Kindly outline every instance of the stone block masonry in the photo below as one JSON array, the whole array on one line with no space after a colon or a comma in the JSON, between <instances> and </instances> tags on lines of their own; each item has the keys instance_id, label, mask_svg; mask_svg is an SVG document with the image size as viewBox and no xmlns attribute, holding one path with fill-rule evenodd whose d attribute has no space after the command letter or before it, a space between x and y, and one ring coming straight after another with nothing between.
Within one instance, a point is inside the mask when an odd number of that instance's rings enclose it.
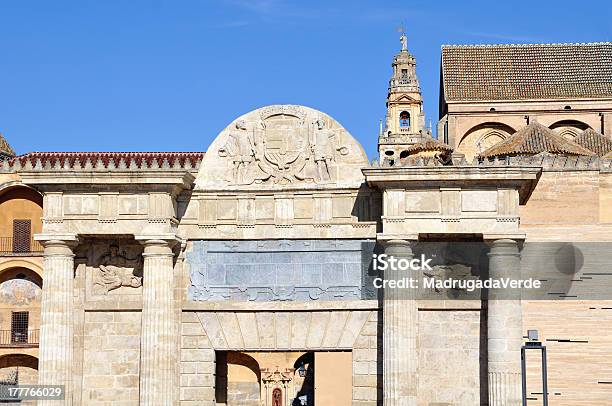
<instances>
[{"instance_id":1,"label":"stone block masonry","mask_svg":"<svg viewBox=\"0 0 612 406\"><path fill-rule=\"evenodd\" d=\"M141 312L85 312L85 322L83 380L83 404L95 406L102 406L121 405L130 406L139 404L139 380Z\"/></svg>"}]
</instances>

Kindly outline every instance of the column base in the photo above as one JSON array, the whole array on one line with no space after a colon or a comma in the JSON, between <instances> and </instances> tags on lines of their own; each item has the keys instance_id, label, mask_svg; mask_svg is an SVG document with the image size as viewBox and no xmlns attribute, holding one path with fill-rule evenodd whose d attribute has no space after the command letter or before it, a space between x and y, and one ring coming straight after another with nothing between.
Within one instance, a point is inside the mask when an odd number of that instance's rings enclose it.
<instances>
[{"instance_id":1,"label":"column base","mask_svg":"<svg viewBox=\"0 0 612 406\"><path fill-rule=\"evenodd\" d=\"M507 372L488 372L488 382L489 406L521 406L522 402L521 375L520 373Z\"/></svg>"}]
</instances>

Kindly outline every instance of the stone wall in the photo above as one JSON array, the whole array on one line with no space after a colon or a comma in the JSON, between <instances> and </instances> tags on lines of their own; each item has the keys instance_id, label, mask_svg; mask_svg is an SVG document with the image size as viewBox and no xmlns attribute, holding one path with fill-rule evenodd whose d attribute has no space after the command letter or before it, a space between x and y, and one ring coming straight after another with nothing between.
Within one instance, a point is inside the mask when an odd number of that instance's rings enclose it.
<instances>
[{"instance_id":1,"label":"stone wall","mask_svg":"<svg viewBox=\"0 0 612 406\"><path fill-rule=\"evenodd\" d=\"M355 342L353 352L353 406L376 406L378 401L382 399L381 387L382 383L382 371L381 367L382 359L382 338L379 334L379 330L382 331L379 325L378 316L378 312L371 312L369 317L360 332Z\"/></svg>"},{"instance_id":2,"label":"stone wall","mask_svg":"<svg viewBox=\"0 0 612 406\"><path fill-rule=\"evenodd\" d=\"M139 405L139 377L141 312L85 312L83 379L83 385L82 404L100 406L123 405Z\"/></svg>"},{"instance_id":3,"label":"stone wall","mask_svg":"<svg viewBox=\"0 0 612 406\"><path fill-rule=\"evenodd\" d=\"M418 314L419 328L417 342L419 360L418 375L418 406L482 405L480 398L480 388L481 382L486 382L486 374L483 381L480 374L480 360L481 356L480 339L480 310L420 310Z\"/></svg>"},{"instance_id":4,"label":"stone wall","mask_svg":"<svg viewBox=\"0 0 612 406\"><path fill-rule=\"evenodd\" d=\"M543 224L547 225L596 224L600 221L600 171L544 171L541 176L535 189L526 205L520 207L521 225Z\"/></svg>"},{"instance_id":5,"label":"stone wall","mask_svg":"<svg viewBox=\"0 0 612 406\"><path fill-rule=\"evenodd\" d=\"M182 312L181 329L180 372L180 402L181 406L193 406L198 405L211 406L215 406L215 351L196 313L192 312Z\"/></svg>"},{"instance_id":6,"label":"stone wall","mask_svg":"<svg viewBox=\"0 0 612 406\"><path fill-rule=\"evenodd\" d=\"M612 238L609 225L612 218L610 207L612 196L611 174L609 170L545 170L527 205L521 208L522 227L527 233L527 242L522 257L527 260L535 241L555 241L564 242L576 252L571 257L556 264L550 258L551 253L534 252L532 257L549 266L562 265L574 267L576 272L564 272L569 278L579 280L585 277L581 282L573 282L571 294L582 294L579 299L590 299L585 286L607 288L603 290L596 289L590 297L605 298L609 285L610 260L600 254L609 252L609 242ZM612 300L575 300L523 301L523 332L532 329L538 330L540 338L548 349L548 377L549 403L561 406L597 406L608 404L612 396L612 356L609 349L612 345L609 332L612 321ZM529 405L540 405L542 401L540 358L535 351L528 356L528 387Z\"/></svg>"},{"instance_id":7,"label":"stone wall","mask_svg":"<svg viewBox=\"0 0 612 406\"><path fill-rule=\"evenodd\" d=\"M612 338L609 333L612 322L612 301L532 301L523 303L523 320L524 332L528 329L537 329L548 352L548 378L549 404L561 406L598 406L610 404L612 397ZM534 350L528 357L528 396L534 399L529 405L541 405L541 377L540 358Z\"/></svg>"}]
</instances>

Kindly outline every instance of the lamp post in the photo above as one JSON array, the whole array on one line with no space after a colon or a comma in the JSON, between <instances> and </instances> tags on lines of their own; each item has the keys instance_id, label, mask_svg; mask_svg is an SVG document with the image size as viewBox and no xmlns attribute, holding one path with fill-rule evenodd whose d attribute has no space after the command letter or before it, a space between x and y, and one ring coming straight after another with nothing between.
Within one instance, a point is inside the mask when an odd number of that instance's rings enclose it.
<instances>
[{"instance_id":1,"label":"lamp post","mask_svg":"<svg viewBox=\"0 0 612 406\"><path fill-rule=\"evenodd\" d=\"M543 406L548 406L547 370L546 348L538 338L538 330L528 330L528 341L521 348L521 360L522 382L522 405L527 406L527 388L526 365L526 350L530 350L532 349L541 351L542 388L543 398Z\"/></svg>"}]
</instances>

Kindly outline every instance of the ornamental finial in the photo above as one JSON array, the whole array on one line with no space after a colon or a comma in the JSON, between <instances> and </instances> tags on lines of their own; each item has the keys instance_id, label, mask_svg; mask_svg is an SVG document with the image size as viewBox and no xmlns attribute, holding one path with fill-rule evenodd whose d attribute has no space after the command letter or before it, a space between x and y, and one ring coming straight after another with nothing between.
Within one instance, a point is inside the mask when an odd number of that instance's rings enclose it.
<instances>
[{"instance_id":1,"label":"ornamental finial","mask_svg":"<svg viewBox=\"0 0 612 406\"><path fill-rule=\"evenodd\" d=\"M405 27L403 24L398 27L397 31L401 33L400 40L400 41L402 45L402 51L407 51L407 37L405 31Z\"/></svg>"}]
</instances>

